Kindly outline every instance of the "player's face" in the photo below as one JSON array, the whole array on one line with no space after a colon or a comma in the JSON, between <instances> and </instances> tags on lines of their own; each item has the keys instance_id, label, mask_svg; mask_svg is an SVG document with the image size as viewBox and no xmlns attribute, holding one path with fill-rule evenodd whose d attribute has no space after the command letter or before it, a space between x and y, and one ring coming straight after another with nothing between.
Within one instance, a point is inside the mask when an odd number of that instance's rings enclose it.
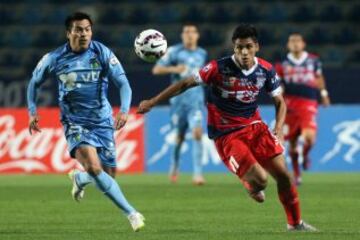
<instances>
[{"instance_id":1,"label":"player's face","mask_svg":"<svg viewBox=\"0 0 360 240\"><path fill-rule=\"evenodd\" d=\"M304 40L302 36L297 34L293 34L295 35L290 35L288 41L288 48L290 52L295 53L299 53L303 51L304 51L306 45Z\"/></svg>"},{"instance_id":2,"label":"player's face","mask_svg":"<svg viewBox=\"0 0 360 240\"><path fill-rule=\"evenodd\" d=\"M253 39L249 37L250 38L239 39L241 38L236 39L234 43L234 48L235 56L236 60L240 63L240 65L247 69L251 68L255 63L254 59L256 54L259 49L259 44Z\"/></svg>"},{"instance_id":3,"label":"player's face","mask_svg":"<svg viewBox=\"0 0 360 240\"><path fill-rule=\"evenodd\" d=\"M199 38L199 34L197 29L196 26L194 26L188 25L190 26L185 26L183 27L182 36L181 34L182 40L184 45L187 46L193 47L196 46Z\"/></svg>"},{"instance_id":4,"label":"player's face","mask_svg":"<svg viewBox=\"0 0 360 240\"><path fill-rule=\"evenodd\" d=\"M73 21L71 30L67 32L67 37L69 41L71 47L73 51L77 52L86 50L88 47L90 43L92 36L92 30L91 23L86 19L83 20Z\"/></svg>"}]
</instances>

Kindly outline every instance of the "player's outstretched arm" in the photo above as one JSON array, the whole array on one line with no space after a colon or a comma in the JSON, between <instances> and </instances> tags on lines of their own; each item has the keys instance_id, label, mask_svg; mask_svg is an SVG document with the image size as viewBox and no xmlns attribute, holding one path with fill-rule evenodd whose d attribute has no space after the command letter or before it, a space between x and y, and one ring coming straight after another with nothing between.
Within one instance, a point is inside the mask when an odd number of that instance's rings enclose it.
<instances>
[{"instance_id":1,"label":"player's outstretched arm","mask_svg":"<svg viewBox=\"0 0 360 240\"><path fill-rule=\"evenodd\" d=\"M273 96L274 106L275 104L276 116L276 121L275 126L273 131L276 136L277 136L282 142L283 138L282 130L285 119L286 113L286 104L285 102L282 94L278 94L280 95Z\"/></svg>"},{"instance_id":2,"label":"player's outstretched arm","mask_svg":"<svg viewBox=\"0 0 360 240\"><path fill-rule=\"evenodd\" d=\"M152 107L156 106L158 104L163 101L167 100L170 98L180 94L188 89L199 85L200 84L194 80L196 79L192 76L187 78L186 78L171 85L162 91L157 95L149 100L145 100L140 103L138 107L137 113L139 113L143 114L150 111Z\"/></svg>"},{"instance_id":3,"label":"player's outstretched arm","mask_svg":"<svg viewBox=\"0 0 360 240\"><path fill-rule=\"evenodd\" d=\"M185 65L167 66L155 65L152 70L152 73L155 75L173 74L180 74L186 70L186 66Z\"/></svg>"}]
</instances>

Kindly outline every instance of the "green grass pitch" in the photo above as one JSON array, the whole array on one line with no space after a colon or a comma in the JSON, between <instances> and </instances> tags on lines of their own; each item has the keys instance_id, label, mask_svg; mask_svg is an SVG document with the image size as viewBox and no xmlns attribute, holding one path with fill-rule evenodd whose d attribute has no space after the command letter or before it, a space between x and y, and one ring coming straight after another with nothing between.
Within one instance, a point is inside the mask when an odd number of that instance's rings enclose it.
<instances>
[{"instance_id":1,"label":"green grass pitch","mask_svg":"<svg viewBox=\"0 0 360 240\"><path fill-rule=\"evenodd\" d=\"M299 188L304 219L321 230L316 233L290 233L285 231L285 215L278 200L274 182L269 182L265 203L259 204L251 200L235 177L229 174L206 174L207 184L201 187L193 186L189 175L181 175L179 183L174 185L169 183L166 175L155 174L117 176L117 180L128 198L146 217L146 228L137 234L132 231L126 218L105 198L92 186L87 187L84 201L76 204L69 195L71 185L66 176L34 176L18 175L0 176L0 239L50 240L55 239L73 240L140 239L168 240L231 239L272 239L276 240L287 239L322 239L327 240L360 239L360 173L326 173L318 174L312 173L304 176L304 184Z\"/></svg>"}]
</instances>

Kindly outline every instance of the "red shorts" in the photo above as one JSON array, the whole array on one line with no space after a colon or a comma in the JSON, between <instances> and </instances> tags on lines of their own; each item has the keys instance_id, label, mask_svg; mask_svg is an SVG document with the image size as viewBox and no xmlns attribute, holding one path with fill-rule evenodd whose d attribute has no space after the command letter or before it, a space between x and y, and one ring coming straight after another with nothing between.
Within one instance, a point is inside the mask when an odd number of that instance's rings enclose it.
<instances>
[{"instance_id":1,"label":"red shorts","mask_svg":"<svg viewBox=\"0 0 360 240\"><path fill-rule=\"evenodd\" d=\"M299 97L288 96L285 98L288 108L285 121L284 130L284 134L285 140L293 139L300 135L302 130L308 128L312 129L316 132L317 128L316 118L317 114L317 103L316 101L299 98Z\"/></svg>"},{"instance_id":2,"label":"red shorts","mask_svg":"<svg viewBox=\"0 0 360 240\"><path fill-rule=\"evenodd\" d=\"M258 163L266 169L270 163L270 160L276 156L283 153L283 147L276 137L270 131L268 127L265 123L261 122L247 126L241 129L220 137L215 140L215 144L218 152L222 160L229 170L241 177L247 172L252 165Z\"/></svg>"}]
</instances>

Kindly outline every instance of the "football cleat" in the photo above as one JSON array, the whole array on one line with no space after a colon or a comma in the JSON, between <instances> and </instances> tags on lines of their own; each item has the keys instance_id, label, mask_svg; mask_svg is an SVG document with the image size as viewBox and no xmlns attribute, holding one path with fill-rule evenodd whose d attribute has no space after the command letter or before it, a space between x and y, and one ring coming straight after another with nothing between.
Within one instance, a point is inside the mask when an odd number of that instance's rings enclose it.
<instances>
[{"instance_id":1,"label":"football cleat","mask_svg":"<svg viewBox=\"0 0 360 240\"><path fill-rule=\"evenodd\" d=\"M290 231L301 231L310 232L314 232L318 231L317 229L309 224L308 224L303 221L300 222L302 223L295 225L289 225L288 223L287 228L287 230Z\"/></svg>"},{"instance_id":2,"label":"football cleat","mask_svg":"<svg viewBox=\"0 0 360 240\"><path fill-rule=\"evenodd\" d=\"M176 183L178 181L179 171L177 167L171 166L169 173L169 179L171 183Z\"/></svg>"},{"instance_id":3,"label":"football cleat","mask_svg":"<svg viewBox=\"0 0 360 240\"><path fill-rule=\"evenodd\" d=\"M260 191L258 192L249 192L249 196L255 200L257 202L261 203L265 201L265 193L264 191Z\"/></svg>"},{"instance_id":4,"label":"football cleat","mask_svg":"<svg viewBox=\"0 0 360 240\"><path fill-rule=\"evenodd\" d=\"M82 200L84 196L84 189L79 187L76 182L75 175L80 171L76 169L72 170L67 174L72 182L73 186L71 192L72 197L75 201L80 202L80 200Z\"/></svg>"},{"instance_id":5,"label":"football cleat","mask_svg":"<svg viewBox=\"0 0 360 240\"><path fill-rule=\"evenodd\" d=\"M129 213L128 217L127 217L130 223L132 228L133 228L134 232L138 232L139 231L143 228L145 227L145 219L143 215L138 212L134 212L130 214Z\"/></svg>"},{"instance_id":6,"label":"football cleat","mask_svg":"<svg viewBox=\"0 0 360 240\"><path fill-rule=\"evenodd\" d=\"M295 182L296 186L300 186L302 183L302 178L300 177L295 177Z\"/></svg>"},{"instance_id":7,"label":"football cleat","mask_svg":"<svg viewBox=\"0 0 360 240\"><path fill-rule=\"evenodd\" d=\"M205 178L204 180L203 176L194 176L193 179L193 184L199 186L204 185L205 183Z\"/></svg>"}]
</instances>

